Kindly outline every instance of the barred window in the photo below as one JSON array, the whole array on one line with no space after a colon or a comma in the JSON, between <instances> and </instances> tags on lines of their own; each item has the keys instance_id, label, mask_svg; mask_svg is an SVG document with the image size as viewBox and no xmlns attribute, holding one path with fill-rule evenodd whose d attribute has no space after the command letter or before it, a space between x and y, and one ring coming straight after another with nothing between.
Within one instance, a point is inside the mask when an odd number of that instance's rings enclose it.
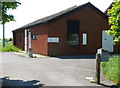
<instances>
[{"instance_id":1,"label":"barred window","mask_svg":"<svg viewBox=\"0 0 120 88\"><path fill-rule=\"evenodd\" d=\"M68 45L79 45L79 21L77 20L68 20L67 22L67 26L68 40Z\"/></svg>"}]
</instances>

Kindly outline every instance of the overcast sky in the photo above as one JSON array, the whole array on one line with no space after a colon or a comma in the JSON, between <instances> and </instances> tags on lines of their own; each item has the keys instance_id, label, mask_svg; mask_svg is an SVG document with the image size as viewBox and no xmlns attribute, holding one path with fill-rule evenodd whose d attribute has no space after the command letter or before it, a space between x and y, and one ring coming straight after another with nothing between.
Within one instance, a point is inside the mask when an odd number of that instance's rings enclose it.
<instances>
[{"instance_id":1,"label":"overcast sky","mask_svg":"<svg viewBox=\"0 0 120 88\"><path fill-rule=\"evenodd\" d=\"M36 20L44 17L47 16L51 15L58 12L62 10L64 10L70 7L77 5L77 6L85 3L90 2L95 6L100 9L100 10L104 12L109 6L113 0L19 0L21 1L21 5L15 10L13 11L9 11L9 13L13 14L15 17L16 22L11 22L6 24L5 27L5 33L6 31L5 37L8 38L12 37L12 30L13 30L22 26L26 24ZM0 24L0 38L2 38L2 27Z\"/></svg>"}]
</instances>

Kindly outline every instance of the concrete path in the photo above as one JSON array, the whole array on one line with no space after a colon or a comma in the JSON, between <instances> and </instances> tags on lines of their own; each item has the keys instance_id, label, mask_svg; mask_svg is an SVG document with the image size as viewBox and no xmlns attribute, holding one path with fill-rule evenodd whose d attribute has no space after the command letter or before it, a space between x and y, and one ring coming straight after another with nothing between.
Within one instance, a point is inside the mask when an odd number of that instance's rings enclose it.
<instances>
[{"instance_id":1,"label":"concrete path","mask_svg":"<svg viewBox=\"0 0 120 88\"><path fill-rule=\"evenodd\" d=\"M38 87L38 85L41 86L100 86L94 83L91 83L87 80L84 78L89 77L94 77L95 75L95 59L80 59L76 58L68 59L69 58L65 59L64 57L64 59L45 57L47 58L28 58L14 54L15 53L10 53L4 52L6 53L0 53L0 61L1 61L2 59L2 64L1 62L0 63L3 66L1 67L0 65L0 73L2 70L2 74L0 74L0 78L3 78L4 82L3 85L11 86L31 86L36 84ZM7 80L7 84L6 82Z\"/></svg>"}]
</instances>

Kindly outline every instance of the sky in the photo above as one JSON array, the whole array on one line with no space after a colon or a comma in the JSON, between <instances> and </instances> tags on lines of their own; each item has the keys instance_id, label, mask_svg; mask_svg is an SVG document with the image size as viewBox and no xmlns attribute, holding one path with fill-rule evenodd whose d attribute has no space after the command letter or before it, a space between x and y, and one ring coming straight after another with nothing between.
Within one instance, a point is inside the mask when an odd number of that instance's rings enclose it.
<instances>
[{"instance_id":1,"label":"sky","mask_svg":"<svg viewBox=\"0 0 120 88\"><path fill-rule=\"evenodd\" d=\"M68 8L76 5L78 6L88 2L90 2L96 7L102 11L104 12L109 6L112 2L114 0L20 0L21 4L16 10L12 10L7 13L12 14L13 14L15 18L16 21L10 22L5 24L5 37L8 38L12 37L13 36L12 34L12 30L14 30L20 27L36 20L42 18L53 14L59 12ZM2 40L2 25L0 25L0 37Z\"/></svg>"}]
</instances>

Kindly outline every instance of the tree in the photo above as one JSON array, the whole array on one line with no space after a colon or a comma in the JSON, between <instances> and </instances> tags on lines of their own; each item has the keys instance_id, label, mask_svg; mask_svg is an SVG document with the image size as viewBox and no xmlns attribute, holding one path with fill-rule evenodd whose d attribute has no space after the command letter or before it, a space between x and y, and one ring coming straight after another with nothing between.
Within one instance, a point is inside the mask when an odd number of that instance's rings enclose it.
<instances>
[{"instance_id":1,"label":"tree","mask_svg":"<svg viewBox=\"0 0 120 88\"><path fill-rule=\"evenodd\" d=\"M13 10L17 8L21 3L17 1L15 2L1 2L1 7L2 9L1 10L2 14L1 12L1 17L0 24L4 24L11 21L15 21L14 18L15 17L11 14L9 14L6 12L12 9Z\"/></svg>"},{"instance_id":2,"label":"tree","mask_svg":"<svg viewBox=\"0 0 120 88\"><path fill-rule=\"evenodd\" d=\"M17 1L15 2L0 2L0 24L3 24L3 48L5 45L5 38L4 33L5 35L4 31L5 33L5 23L12 21L15 21L14 16L11 14L6 13L10 10L13 10L17 8L21 3Z\"/></svg>"},{"instance_id":3,"label":"tree","mask_svg":"<svg viewBox=\"0 0 120 88\"><path fill-rule=\"evenodd\" d=\"M9 38L9 41L13 41L13 39L11 38Z\"/></svg>"},{"instance_id":4,"label":"tree","mask_svg":"<svg viewBox=\"0 0 120 88\"><path fill-rule=\"evenodd\" d=\"M114 43L120 43L120 0L115 0L112 5L112 8L108 10L109 19L109 23L111 27L109 28L111 29L107 31L107 34L110 35L114 36Z\"/></svg>"}]
</instances>

